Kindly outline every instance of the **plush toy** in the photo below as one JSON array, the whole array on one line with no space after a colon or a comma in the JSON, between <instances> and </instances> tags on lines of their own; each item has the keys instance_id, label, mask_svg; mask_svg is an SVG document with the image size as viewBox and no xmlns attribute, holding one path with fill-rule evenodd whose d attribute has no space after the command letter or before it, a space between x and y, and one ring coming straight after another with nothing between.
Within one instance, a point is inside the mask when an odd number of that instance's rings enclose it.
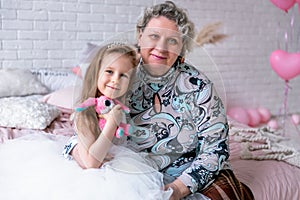
<instances>
[{"instance_id":1,"label":"plush toy","mask_svg":"<svg viewBox=\"0 0 300 200\"><path fill-rule=\"evenodd\" d=\"M99 121L98 123L101 130L103 130L106 121L102 116L102 115L107 113L117 104L121 105L121 107L124 112L125 113L129 113L129 108L127 107L117 100L114 100L109 98L105 96L101 96L97 98L93 98L91 97L89 98L78 106L78 107L74 110L78 112L82 111L91 106L95 106L95 111L98 113L99 117ZM125 118L125 114L123 117L123 122L120 123L119 126L116 131L115 136L118 138L129 135L131 131L130 129L130 125L125 123L124 124Z\"/></svg>"}]
</instances>

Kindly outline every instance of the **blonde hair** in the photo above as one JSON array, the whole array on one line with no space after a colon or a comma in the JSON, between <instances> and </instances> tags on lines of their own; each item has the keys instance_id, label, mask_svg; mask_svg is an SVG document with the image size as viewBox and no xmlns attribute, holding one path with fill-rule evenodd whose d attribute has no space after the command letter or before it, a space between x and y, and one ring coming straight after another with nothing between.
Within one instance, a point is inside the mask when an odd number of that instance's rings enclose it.
<instances>
[{"instance_id":1,"label":"blonde hair","mask_svg":"<svg viewBox=\"0 0 300 200\"><path fill-rule=\"evenodd\" d=\"M119 43L112 43L101 47L97 52L93 58L85 74L80 98L78 103L81 103L90 97L94 97L96 98L102 95L98 88L97 84L100 70L102 61L107 55L114 54L120 54L120 56L124 56L128 57L131 61L133 69L135 67L137 62L136 59L136 54L135 50L131 46ZM79 133L85 134L86 130L90 130L93 134L96 139L99 136L101 131L98 125L98 117L94 107L90 107L78 113L77 113L75 121L76 127Z\"/></svg>"}]
</instances>

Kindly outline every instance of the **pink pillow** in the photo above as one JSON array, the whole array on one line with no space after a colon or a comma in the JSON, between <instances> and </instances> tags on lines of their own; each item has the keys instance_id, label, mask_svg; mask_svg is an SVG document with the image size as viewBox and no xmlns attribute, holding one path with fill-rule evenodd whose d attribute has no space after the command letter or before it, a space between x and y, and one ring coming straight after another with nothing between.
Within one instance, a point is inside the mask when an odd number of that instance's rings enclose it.
<instances>
[{"instance_id":1,"label":"pink pillow","mask_svg":"<svg viewBox=\"0 0 300 200\"><path fill-rule=\"evenodd\" d=\"M80 90L80 86L71 86L64 88L51 93L44 96L41 100L43 102L53 105L57 106L58 108L64 112L71 113L78 99Z\"/></svg>"}]
</instances>

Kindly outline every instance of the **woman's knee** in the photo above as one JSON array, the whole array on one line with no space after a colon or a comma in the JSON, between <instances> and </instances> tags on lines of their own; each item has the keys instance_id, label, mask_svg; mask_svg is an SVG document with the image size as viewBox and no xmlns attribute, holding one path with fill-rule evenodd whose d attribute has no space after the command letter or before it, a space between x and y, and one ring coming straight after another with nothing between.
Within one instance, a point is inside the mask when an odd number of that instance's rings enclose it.
<instances>
[{"instance_id":1,"label":"woman's knee","mask_svg":"<svg viewBox=\"0 0 300 200\"><path fill-rule=\"evenodd\" d=\"M208 187L204 189L201 193L210 198L213 200L228 200L254 200L254 197L249 187L239 181L231 170L221 170L219 174L215 181Z\"/></svg>"}]
</instances>

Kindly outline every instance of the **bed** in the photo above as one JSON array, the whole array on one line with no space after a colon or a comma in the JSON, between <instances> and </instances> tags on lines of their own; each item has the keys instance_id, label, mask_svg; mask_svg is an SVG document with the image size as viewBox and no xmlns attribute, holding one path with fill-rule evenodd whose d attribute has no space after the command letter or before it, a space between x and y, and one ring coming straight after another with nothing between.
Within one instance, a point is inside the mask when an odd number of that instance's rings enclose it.
<instances>
[{"instance_id":1,"label":"bed","mask_svg":"<svg viewBox=\"0 0 300 200\"><path fill-rule=\"evenodd\" d=\"M0 178L0 197L7 200L18 199L53 199L57 200L64 199L99 199L101 185L97 185L98 174L93 170L81 170L74 161L66 160L62 155L62 150L66 142L73 134L72 123L70 119L73 105L76 100L81 81L80 76L74 72L74 68L66 69L32 69L28 70L22 69L0 69L0 76L4 77L0 82ZM230 158L233 169L239 179L250 187L256 200L300 200L300 172L299 139L300 135L294 134L292 141L287 139L263 126L259 128L251 128L236 122L229 118L230 130ZM290 126L288 131L299 134L299 127Z\"/></svg>"},{"instance_id":2,"label":"bed","mask_svg":"<svg viewBox=\"0 0 300 200\"><path fill-rule=\"evenodd\" d=\"M233 169L239 179L250 187L254 194L256 200L285 200L289 199L293 200L300 199L300 185L299 181L300 175L300 147L299 149L300 138L299 129L290 122L286 128L287 133L292 133L282 136L282 130L279 129L275 131L264 125L258 128L248 127L233 120L228 117L230 124L230 151L231 149L230 159Z\"/></svg>"}]
</instances>

